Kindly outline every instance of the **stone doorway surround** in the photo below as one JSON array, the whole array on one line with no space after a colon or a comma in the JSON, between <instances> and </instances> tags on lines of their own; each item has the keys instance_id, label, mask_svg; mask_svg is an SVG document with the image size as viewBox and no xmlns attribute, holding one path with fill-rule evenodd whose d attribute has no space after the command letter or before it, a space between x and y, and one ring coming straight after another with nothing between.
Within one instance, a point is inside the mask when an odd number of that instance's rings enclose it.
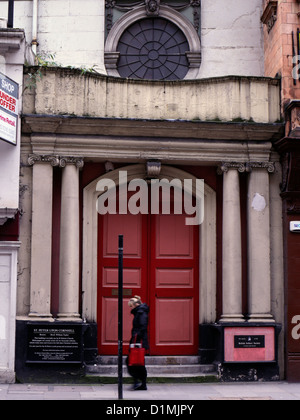
<instances>
[{"instance_id":1,"label":"stone doorway surround","mask_svg":"<svg viewBox=\"0 0 300 420\"><path fill-rule=\"evenodd\" d=\"M83 231L83 317L91 321L97 321L97 268L98 214L96 208L96 202L100 192L96 190L96 186L99 180L106 178L113 180L118 186L119 178L119 170L115 170L104 175L91 182L84 190ZM215 321L216 317L216 205L216 192L205 183L204 190L204 221L200 228L200 233L199 237L200 245L200 257L199 261L200 269L200 286L199 323L211 323ZM178 179L182 181L186 179L196 180L196 178L190 174L177 168L171 167L166 165L162 165L159 179ZM122 167L121 171L127 171L127 176L128 182L136 178L145 179L147 176L145 164L138 164ZM195 188L195 181L192 186Z\"/></svg>"}]
</instances>

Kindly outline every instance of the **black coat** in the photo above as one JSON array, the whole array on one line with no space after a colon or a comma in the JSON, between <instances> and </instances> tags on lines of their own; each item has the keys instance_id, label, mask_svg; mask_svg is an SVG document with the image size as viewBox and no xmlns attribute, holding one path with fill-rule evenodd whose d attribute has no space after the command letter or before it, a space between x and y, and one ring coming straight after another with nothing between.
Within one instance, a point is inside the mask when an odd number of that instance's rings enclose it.
<instances>
[{"instance_id":1,"label":"black coat","mask_svg":"<svg viewBox=\"0 0 300 420\"><path fill-rule=\"evenodd\" d=\"M148 318L149 308L147 304L142 304L132 309L131 313L134 315L132 331L131 343L134 342L136 336L136 342L142 342L142 346L146 349L149 349L148 336L147 332L148 322Z\"/></svg>"}]
</instances>

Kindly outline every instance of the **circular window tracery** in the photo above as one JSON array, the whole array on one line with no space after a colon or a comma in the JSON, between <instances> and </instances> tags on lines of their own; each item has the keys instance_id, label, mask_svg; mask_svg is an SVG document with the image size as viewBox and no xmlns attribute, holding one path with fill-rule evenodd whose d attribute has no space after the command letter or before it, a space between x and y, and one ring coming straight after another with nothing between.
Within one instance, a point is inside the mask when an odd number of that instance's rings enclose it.
<instances>
[{"instance_id":1,"label":"circular window tracery","mask_svg":"<svg viewBox=\"0 0 300 420\"><path fill-rule=\"evenodd\" d=\"M118 43L117 50L120 53L117 68L121 77L157 80L172 80L183 79L186 75L189 69L189 64L186 53L190 51L189 44L183 32L175 24L168 20L163 18L145 18L134 23L125 30L121 36Z\"/></svg>"}]
</instances>

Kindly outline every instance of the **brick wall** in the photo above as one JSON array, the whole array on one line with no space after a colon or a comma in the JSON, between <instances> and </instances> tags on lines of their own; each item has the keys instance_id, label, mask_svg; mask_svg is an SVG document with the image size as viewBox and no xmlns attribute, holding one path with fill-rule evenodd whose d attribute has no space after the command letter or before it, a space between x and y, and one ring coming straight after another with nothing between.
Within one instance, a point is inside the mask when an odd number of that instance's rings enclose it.
<instances>
[{"instance_id":1,"label":"brick wall","mask_svg":"<svg viewBox=\"0 0 300 420\"><path fill-rule=\"evenodd\" d=\"M299 0L279 0L275 2L270 0L264 0L265 11L270 3L277 4L277 19L268 32L268 21L271 26L270 18L265 21L264 28L265 56L265 75L271 77L281 76L282 80L282 101L283 105L291 99L300 99L300 79L295 84L292 75L293 68L296 64L293 64L293 52L292 31L294 34L295 54L298 55L297 38L297 28L300 28L300 15L298 16L300 9L300 4Z\"/></svg>"}]
</instances>

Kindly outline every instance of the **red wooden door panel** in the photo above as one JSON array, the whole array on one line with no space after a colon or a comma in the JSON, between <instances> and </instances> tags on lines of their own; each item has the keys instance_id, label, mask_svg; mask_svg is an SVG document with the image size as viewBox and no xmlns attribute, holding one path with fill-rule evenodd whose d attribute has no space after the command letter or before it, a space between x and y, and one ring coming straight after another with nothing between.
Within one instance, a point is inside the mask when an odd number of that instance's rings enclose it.
<instances>
[{"instance_id":1,"label":"red wooden door panel","mask_svg":"<svg viewBox=\"0 0 300 420\"><path fill-rule=\"evenodd\" d=\"M123 282L124 286L123 318L124 342L124 353L128 351L132 321L132 317L127 303L130 297L136 294L147 300L147 219L141 215L108 215L99 217L98 222L99 226L98 237L98 318L99 331L98 334L98 346L100 354L117 354L118 336L118 304L117 292L118 288L118 235L123 234L124 238ZM130 296L125 297L126 291L130 292Z\"/></svg>"},{"instance_id":2,"label":"red wooden door panel","mask_svg":"<svg viewBox=\"0 0 300 420\"><path fill-rule=\"evenodd\" d=\"M198 258L199 228L185 225L185 215L170 215L151 215L151 280L150 293L151 309L150 313L151 323L155 327L151 331L150 337L151 353L159 355L165 354L169 355L192 354L197 354L198 350L199 289L198 284Z\"/></svg>"}]
</instances>

